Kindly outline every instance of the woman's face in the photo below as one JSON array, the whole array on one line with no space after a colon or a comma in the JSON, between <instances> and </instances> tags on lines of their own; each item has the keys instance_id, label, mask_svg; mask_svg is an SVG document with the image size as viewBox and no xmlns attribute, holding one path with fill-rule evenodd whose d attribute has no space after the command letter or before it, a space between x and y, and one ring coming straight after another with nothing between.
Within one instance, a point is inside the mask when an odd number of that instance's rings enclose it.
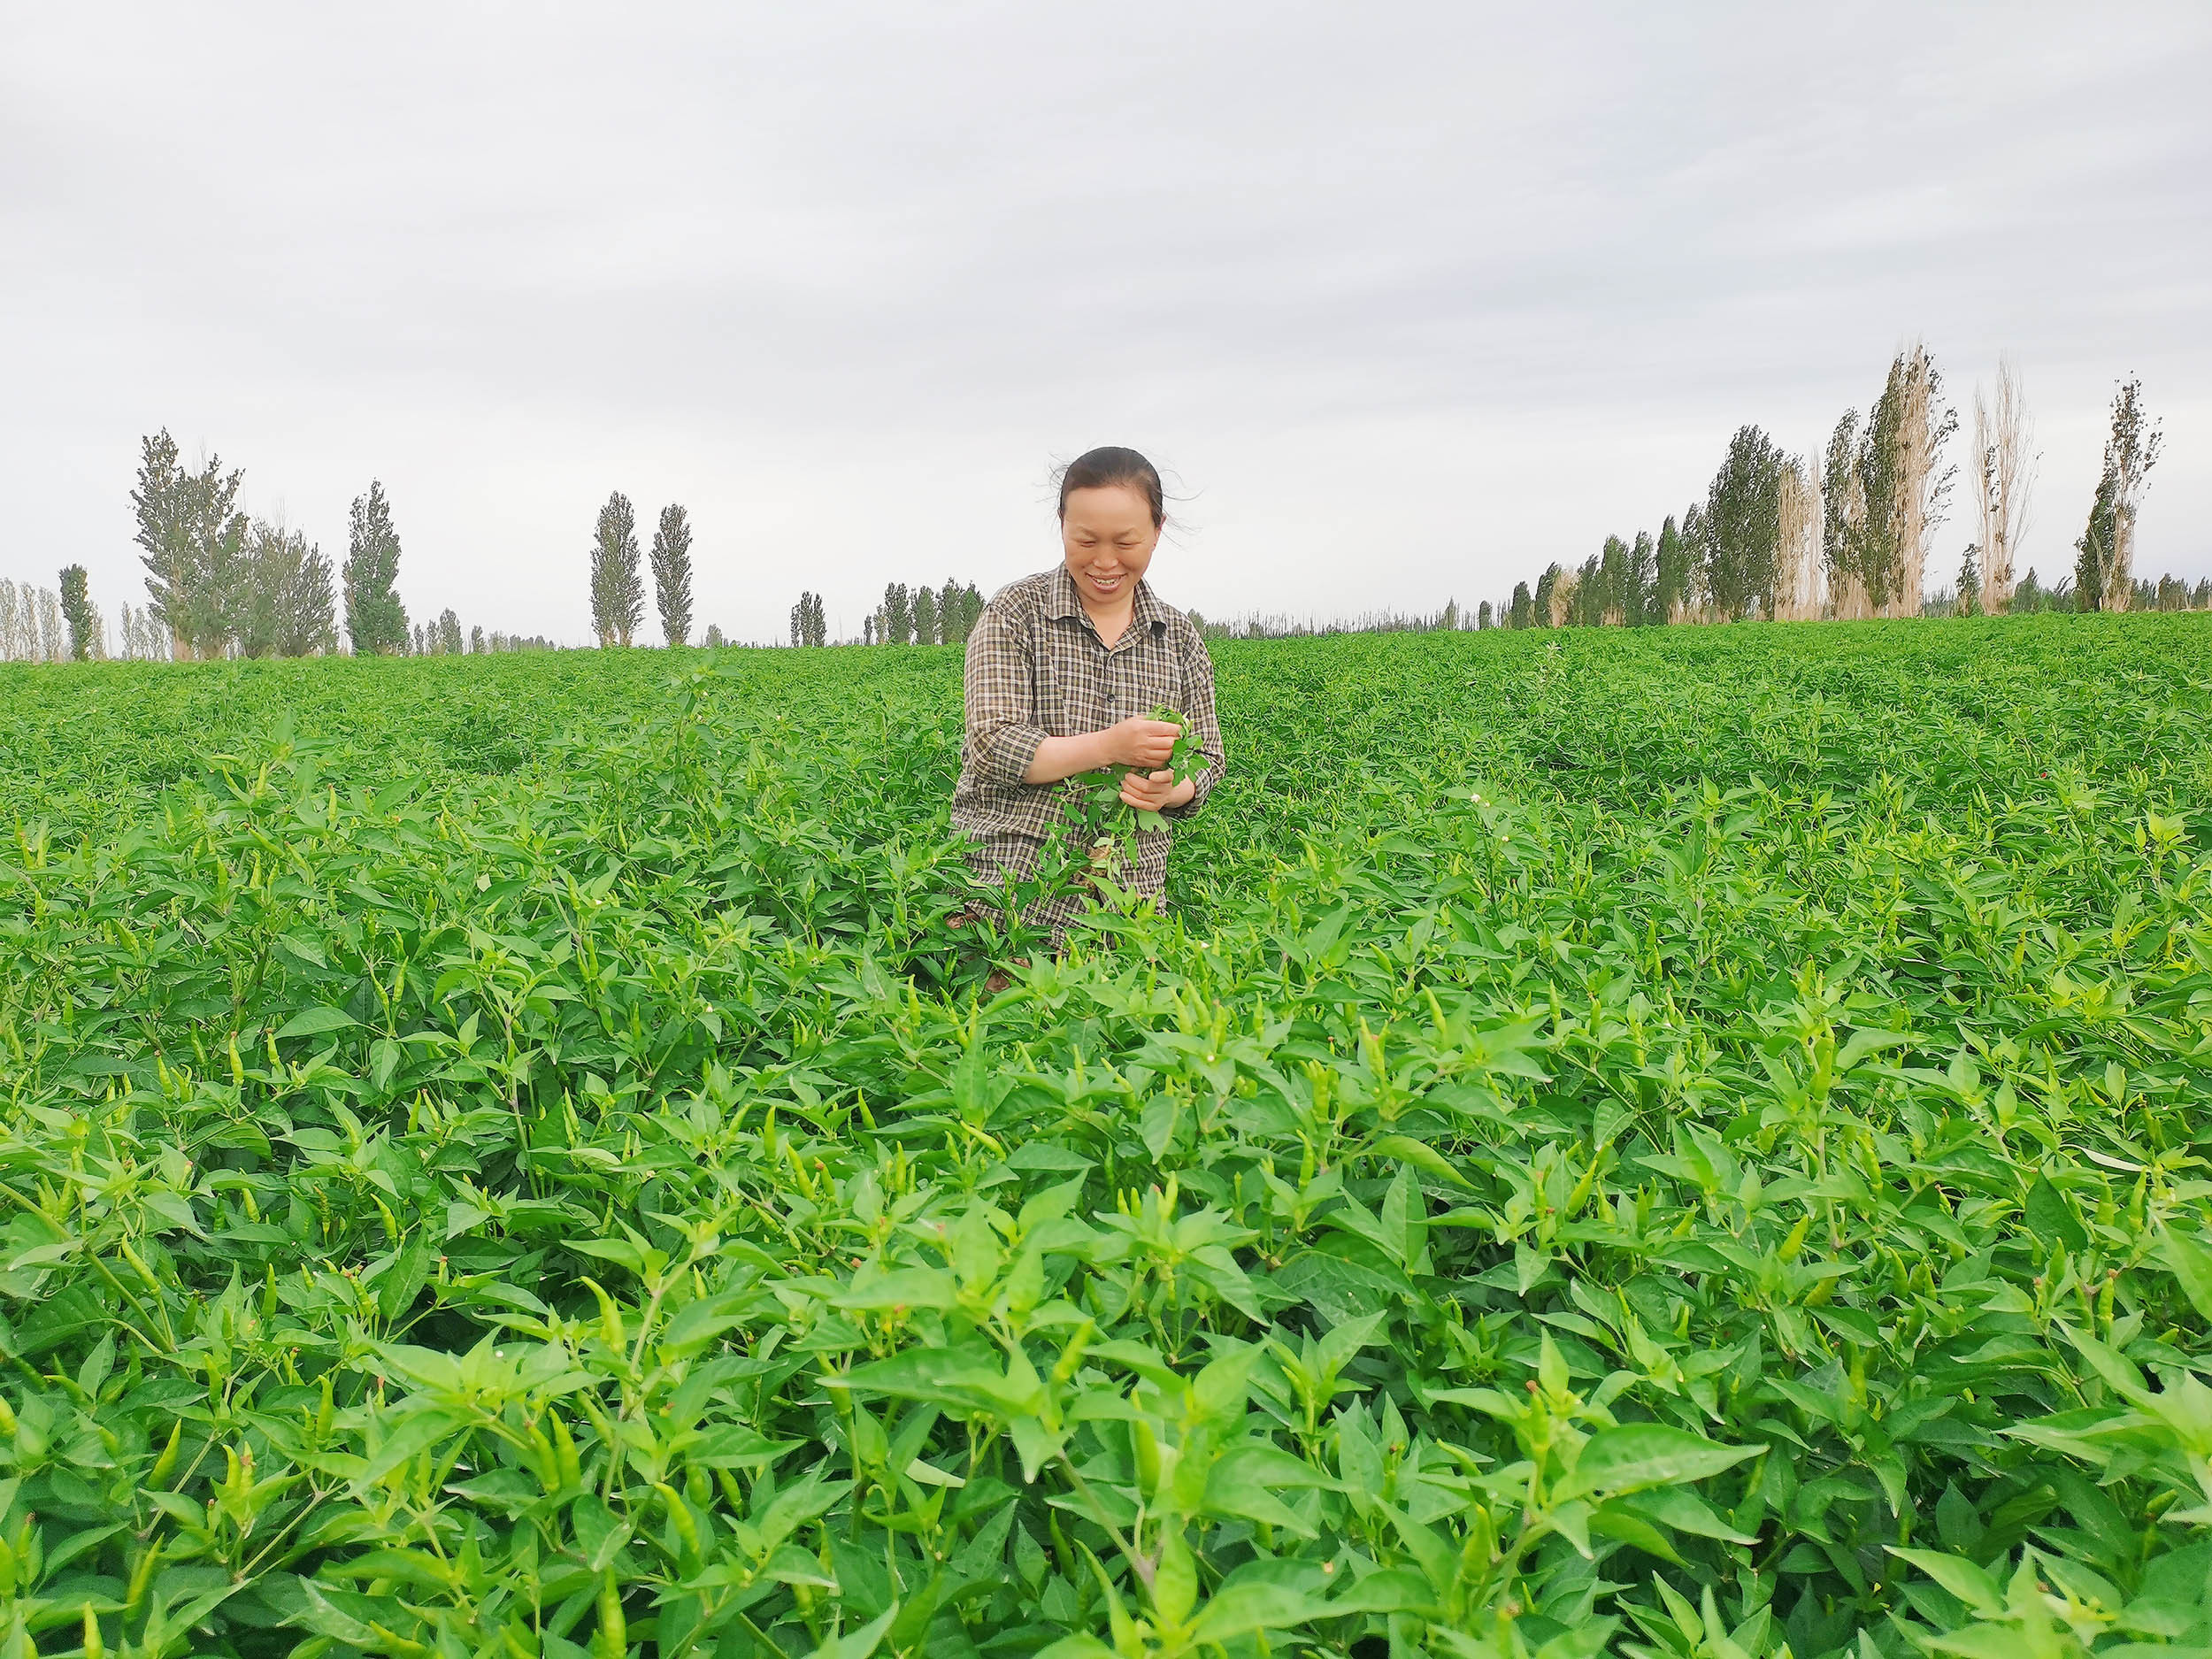
<instances>
[{"instance_id":1,"label":"woman's face","mask_svg":"<svg viewBox=\"0 0 2212 1659\"><path fill-rule=\"evenodd\" d=\"M1062 515L1064 563L1087 610L1111 611L1128 603L1155 551L1160 536L1145 495L1134 487L1117 485L1070 491Z\"/></svg>"}]
</instances>

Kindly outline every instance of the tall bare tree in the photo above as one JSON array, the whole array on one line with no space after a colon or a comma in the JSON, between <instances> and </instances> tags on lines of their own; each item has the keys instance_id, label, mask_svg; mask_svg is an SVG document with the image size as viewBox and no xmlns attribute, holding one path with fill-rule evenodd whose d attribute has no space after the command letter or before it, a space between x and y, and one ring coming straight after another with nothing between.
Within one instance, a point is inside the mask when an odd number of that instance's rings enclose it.
<instances>
[{"instance_id":1,"label":"tall bare tree","mask_svg":"<svg viewBox=\"0 0 2212 1659\"><path fill-rule=\"evenodd\" d=\"M1573 615L1580 580L1578 572L1555 566L1560 572L1555 579L1550 596L1548 618L1546 626L1553 627L1565 627Z\"/></svg>"},{"instance_id":2,"label":"tall bare tree","mask_svg":"<svg viewBox=\"0 0 2212 1659\"><path fill-rule=\"evenodd\" d=\"M37 638L35 660L55 664L65 660L68 654L68 644L59 598L53 590L37 587L35 591Z\"/></svg>"},{"instance_id":3,"label":"tall bare tree","mask_svg":"<svg viewBox=\"0 0 2212 1659\"><path fill-rule=\"evenodd\" d=\"M1776 621L1816 619L1821 613L1820 575L1823 526L1818 480L1807 459L1793 456L1783 458L1778 493L1778 535L1775 553L1771 615Z\"/></svg>"},{"instance_id":4,"label":"tall bare tree","mask_svg":"<svg viewBox=\"0 0 2212 1659\"><path fill-rule=\"evenodd\" d=\"M1855 409L1840 417L1825 449L1821 495L1823 563L1833 614L1839 619L1864 619L1873 613L1864 574L1867 533L1864 492L1857 465L1863 440Z\"/></svg>"},{"instance_id":5,"label":"tall bare tree","mask_svg":"<svg viewBox=\"0 0 2212 1659\"><path fill-rule=\"evenodd\" d=\"M1981 607L1992 614L2002 614L2008 609L2015 582L2014 559L2029 522L2031 499L2039 457L2032 449L2032 428L2018 372L2009 357L2000 357L1993 401L1986 401L1978 386L1975 399L1975 444L1978 537L1976 546Z\"/></svg>"},{"instance_id":6,"label":"tall bare tree","mask_svg":"<svg viewBox=\"0 0 2212 1659\"><path fill-rule=\"evenodd\" d=\"M1540 627L1557 626L1560 622L1560 607L1558 603L1558 588L1565 573L1560 565L1554 561L1540 575L1535 591L1533 608L1533 625Z\"/></svg>"}]
</instances>

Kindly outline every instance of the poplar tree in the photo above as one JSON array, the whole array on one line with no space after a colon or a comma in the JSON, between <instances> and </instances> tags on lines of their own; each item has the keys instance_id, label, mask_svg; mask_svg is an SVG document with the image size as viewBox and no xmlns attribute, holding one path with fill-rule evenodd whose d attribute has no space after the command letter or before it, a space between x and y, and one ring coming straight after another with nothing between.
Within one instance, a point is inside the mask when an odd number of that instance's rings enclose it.
<instances>
[{"instance_id":1,"label":"poplar tree","mask_svg":"<svg viewBox=\"0 0 2212 1659\"><path fill-rule=\"evenodd\" d=\"M1822 494L1822 552L1830 595L1839 619L1858 619L1871 615L1874 604L1867 580L1867 515L1858 458L1862 442L1856 410L1847 410L1833 429L1824 458Z\"/></svg>"},{"instance_id":2,"label":"poplar tree","mask_svg":"<svg viewBox=\"0 0 2212 1659\"><path fill-rule=\"evenodd\" d=\"M173 654L182 655L189 652L179 623L185 612L186 596L192 585L191 554L185 533L182 477L177 447L165 428L142 439L142 463L131 498L137 523L136 543L144 550L141 560L148 572L149 611L170 631Z\"/></svg>"},{"instance_id":3,"label":"poplar tree","mask_svg":"<svg viewBox=\"0 0 2212 1659\"><path fill-rule=\"evenodd\" d=\"M1795 456L1782 457L1778 488L1778 526L1771 580L1765 613L1772 620L1806 620L1818 616L1823 537L1816 463Z\"/></svg>"},{"instance_id":4,"label":"poplar tree","mask_svg":"<svg viewBox=\"0 0 2212 1659\"><path fill-rule=\"evenodd\" d=\"M1533 626L1540 627L1553 626L1553 605L1559 582L1563 573L1561 566L1555 562L1547 567L1539 579L1534 596L1534 611Z\"/></svg>"},{"instance_id":5,"label":"poplar tree","mask_svg":"<svg viewBox=\"0 0 2212 1659\"><path fill-rule=\"evenodd\" d=\"M1477 615L1477 631L1486 631L1492 628L1494 610L1492 602L1486 600L1479 602Z\"/></svg>"},{"instance_id":6,"label":"poplar tree","mask_svg":"<svg viewBox=\"0 0 2212 1659\"><path fill-rule=\"evenodd\" d=\"M373 480L370 491L352 503L349 515L349 551L341 569L346 628L356 655L406 654L410 638L409 618L395 588L401 546L380 480Z\"/></svg>"},{"instance_id":7,"label":"poplar tree","mask_svg":"<svg viewBox=\"0 0 2212 1659\"><path fill-rule=\"evenodd\" d=\"M2077 542L2076 589L2081 611L2124 611L2130 607L2136 523L2143 488L2162 446L2162 433L2147 417L2141 403L2139 379L2132 377L2122 384L2114 400L2111 429L2105 448L2100 480L2085 532Z\"/></svg>"},{"instance_id":8,"label":"poplar tree","mask_svg":"<svg viewBox=\"0 0 2212 1659\"><path fill-rule=\"evenodd\" d=\"M673 648L687 645L692 620L692 533L684 507L672 503L662 510L650 553L656 602L666 643Z\"/></svg>"},{"instance_id":9,"label":"poplar tree","mask_svg":"<svg viewBox=\"0 0 2212 1659\"><path fill-rule=\"evenodd\" d=\"M1863 524L1860 544L1861 572L1871 609L1877 615L1918 615L1928 539L1943 517L1943 505L1955 471L1936 466L1941 447L1957 426L1956 414L1941 404L1941 378L1924 347L1917 345L1895 358L1860 440L1855 466Z\"/></svg>"},{"instance_id":10,"label":"poplar tree","mask_svg":"<svg viewBox=\"0 0 2212 1659\"><path fill-rule=\"evenodd\" d=\"M1674 515L1665 517L1655 548L1653 580L1649 603L1649 621L1659 626L1672 623L1677 611L1687 599L1688 551Z\"/></svg>"},{"instance_id":11,"label":"poplar tree","mask_svg":"<svg viewBox=\"0 0 2212 1659\"><path fill-rule=\"evenodd\" d=\"M1770 611L1780 521L1780 495L1784 461L1780 452L1761 428L1750 424L1739 428L1709 489L1706 509L1705 586L1717 609L1730 620L1741 620L1755 610Z\"/></svg>"},{"instance_id":12,"label":"poplar tree","mask_svg":"<svg viewBox=\"0 0 2212 1659\"><path fill-rule=\"evenodd\" d=\"M219 457L209 457L197 472L181 467L176 445L165 429L142 440L142 464L132 497L152 612L171 632L179 657L219 657L236 633L247 518L234 505L243 471L222 472Z\"/></svg>"},{"instance_id":13,"label":"poplar tree","mask_svg":"<svg viewBox=\"0 0 2212 1659\"><path fill-rule=\"evenodd\" d=\"M1561 605L1568 626L1597 626L1603 621L1605 588L1602 555L1592 555L1575 574ZM1617 538L1609 538L1609 544L1617 541Z\"/></svg>"},{"instance_id":14,"label":"poplar tree","mask_svg":"<svg viewBox=\"0 0 2212 1659\"><path fill-rule=\"evenodd\" d=\"M916 643L932 646L939 642L939 618L936 595L926 585L920 585L914 592L912 602L912 619Z\"/></svg>"},{"instance_id":15,"label":"poplar tree","mask_svg":"<svg viewBox=\"0 0 2212 1659\"><path fill-rule=\"evenodd\" d=\"M790 614L792 641L795 647L817 647L827 644L823 600L818 593L803 592Z\"/></svg>"},{"instance_id":16,"label":"poplar tree","mask_svg":"<svg viewBox=\"0 0 2212 1659\"><path fill-rule=\"evenodd\" d=\"M331 653L337 648L336 601L330 563L316 545L310 545L302 559L282 609L283 626L280 636L280 647L285 655L296 657Z\"/></svg>"},{"instance_id":17,"label":"poplar tree","mask_svg":"<svg viewBox=\"0 0 2212 1659\"><path fill-rule=\"evenodd\" d=\"M69 655L74 660L88 660L96 637L96 619L88 598L88 576L84 565L73 564L60 570L60 607L66 622L69 636Z\"/></svg>"},{"instance_id":18,"label":"poplar tree","mask_svg":"<svg viewBox=\"0 0 2212 1659\"><path fill-rule=\"evenodd\" d=\"M1594 623L1632 626L1637 619L1638 603L1632 572L1632 555L1629 543L1617 535L1610 535L1604 543L1599 574L1600 593L1595 596Z\"/></svg>"},{"instance_id":19,"label":"poplar tree","mask_svg":"<svg viewBox=\"0 0 2212 1659\"><path fill-rule=\"evenodd\" d=\"M908 588L904 583L887 584L880 612L880 626L878 631L879 642L904 645L910 642L912 628L911 602Z\"/></svg>"},{"instance_id":20,"label":"poplar tree","mask_svg":"<svg viewBox=\"0 0 2212 1659\"><path fill-rule=\"evenodd\" d=\"M245 565L245 595L238 641L242 654L250 657L303 656L334 648L335 637L334 607L328 563L301 533L280 525L256 520L249 532Z\"/></svg>"},{"instance_id":21,"label":"poplar tree","mask_svg":"<svg viewBox=\"0 0 2212 1659\"><path fill-rule=\"evenodd\" d=\"M1982 584L1978 563L1978 545L1970 543L1965 550L1956 585L1956 613L1964 617L1982 614L1981 594Z\"/></svg>"},{"instance_id":22,"label":"poplar tree","mask_svg":"<svg viewBox=\"0 0 2212 1659\"><path fill-rule=\"evenodd\" d=\"M613 492L598 514L591 564L591 597L594 625L600 647L629 646L642 617L644 602L634 509L627 497L618 492Z\"/></svg>"},{"instance_id":23,"label":"poplar tree","mask_svg":"<svg viewBox=\"0 0 2212 1659\"><path fill-rule=\"evenodd\" d=\"M1533 626L1534 607L1528 584L1524 580L1515 584L1511 600L1509 626L1516 629L1523 629Z\"/></svg>"},{"instance_id":24,"label":"poplar tree","mask_svg":"<svg viewBox=\"0 0 2212 1659\"><path fill-rule=\"evenodd\" d=\"M940 633L945 643L964 645L984 609L984 598L972 583L964 586L949 578L941 591L938 603Z\"/></svg>"},{"instance_id":25,"label":"poplar tree","mask_svg":"<svg viewBox=\"0 0 2212 1659\"><path fill-rule=\"evenodd\" d=\"M1976 495L1984 608L1994 615L2006 612L2014 580L2013 557L2025 534L2039 457L2032 449L2032 430L2019 373L2008 357L1999 358L1993 400L1986 399L1978 386L1975 396Z\"/></svg>"}]
</instances>

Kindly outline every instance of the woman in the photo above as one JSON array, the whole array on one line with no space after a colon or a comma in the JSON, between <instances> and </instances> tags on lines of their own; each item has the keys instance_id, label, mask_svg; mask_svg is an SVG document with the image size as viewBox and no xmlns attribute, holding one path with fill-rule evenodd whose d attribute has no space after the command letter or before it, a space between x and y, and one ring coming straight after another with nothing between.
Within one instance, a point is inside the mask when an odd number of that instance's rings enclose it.
<instances>
[{"instance_id":1,"label":"woman","mask_svg":"<svg viewBox=\"0 0 2212 1659\"><path fill-rule=\"evenodd\" d=\"M1033 874L1051 829L1077 821L1066 780L1113 764L1134 768L1121 784L1120 801L1176 820L1197 811L1225 770L1210 661L1197 631L1183 614L1160 602L1144 579L1164 528L1164 495L1158 472L1133 449L1107 446L1084 454L1061 474L1058 512L1064 556L1058 568L1012 583L992 598L966 641L966 733L951 822L973 839L970 864L987 881ZM1170 833L1136 831L1132 857L1113 872L1117 879L1156 901L1164 881ZM1156 705L1181 712L1203 757L1203 770L1179 783L1165 767L1179 732L1174 725L1148 718ZM1028 919L1051 928L1056 946L1083 904L1080 894L1068 892L1033 908Z\"/></svg>"}]
</instances>

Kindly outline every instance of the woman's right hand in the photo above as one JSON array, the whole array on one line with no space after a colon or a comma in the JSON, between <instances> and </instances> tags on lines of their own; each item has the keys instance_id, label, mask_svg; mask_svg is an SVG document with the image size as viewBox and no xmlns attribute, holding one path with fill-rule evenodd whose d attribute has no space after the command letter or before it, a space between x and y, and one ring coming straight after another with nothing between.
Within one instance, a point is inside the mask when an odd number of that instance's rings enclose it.
<instances>
[{"instance_id":1,"label":"woman's right hand","mask_svg":"<svg viewBox=\"0 0 2212 1659\"><path fill-rule=\"evenodd\" d=\"M1148 770L1164 765L1170 758L1182 728L1173 723L1133 716L1106 729L1102 733L1108 763Z\"/></svg>"}]
</instances>

